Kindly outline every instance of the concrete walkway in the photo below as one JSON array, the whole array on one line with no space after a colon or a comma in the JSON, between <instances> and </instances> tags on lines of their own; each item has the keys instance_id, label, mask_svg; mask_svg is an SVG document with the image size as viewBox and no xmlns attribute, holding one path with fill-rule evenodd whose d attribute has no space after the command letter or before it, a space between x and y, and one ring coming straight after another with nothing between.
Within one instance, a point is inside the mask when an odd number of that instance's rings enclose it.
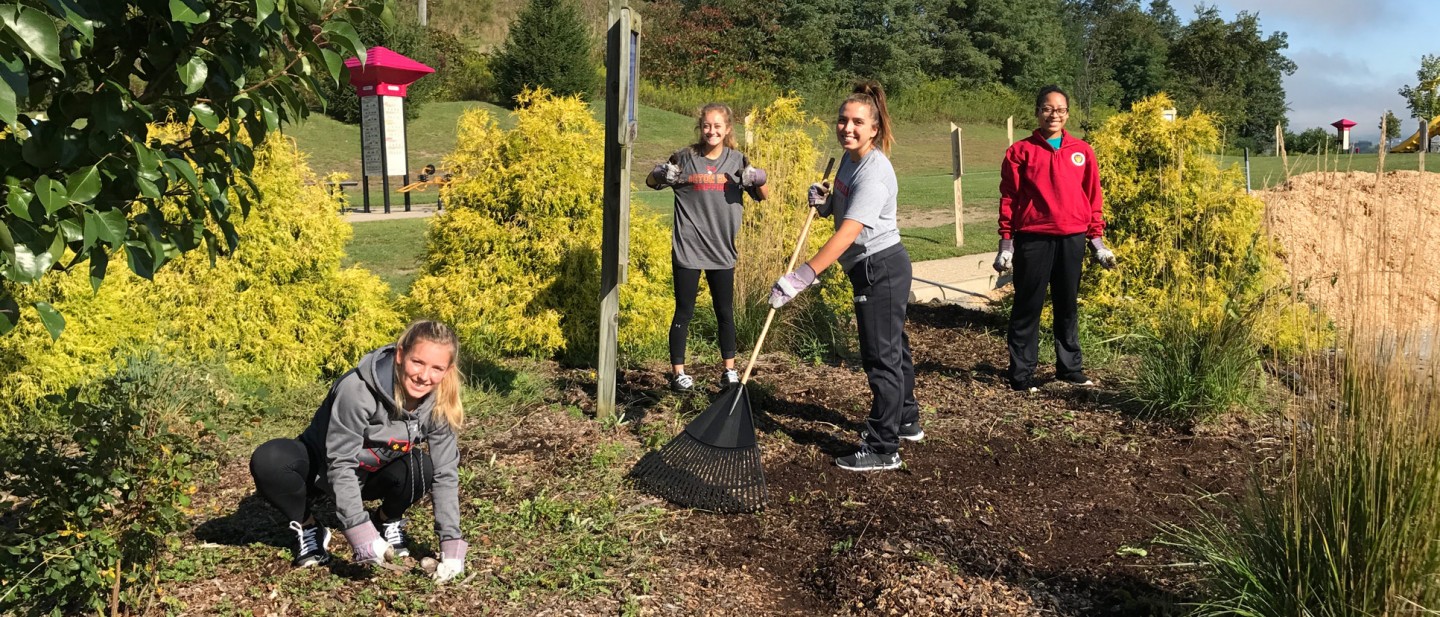
<instances>
[{"instance_id":1,"label":"concrete walkway","mask_svg":"<svg viewBox=\"0 0 1440 617\"><path fill-rule=\"evenodd\" d=\"M992 301L1005 294L998 290L1011 282L1011 274L997 275L992 266L996 252L983 253L937 260L917 262L913 264L913 280L910 297L911 302L928 302L935 301L958 304L974 309L986 309Z\"/></svg>"},{"instance_id":2,"label":"concrete walkway","mask_svg":"<svg viewBox=\"0 0 1440 617\"><path fill-rule=\"evenodd\" d=\"M413 204L409 212L404 211L403 204L398 205L392 204L390 214L383 213L383 206L372 205L371 212L366 213L355 210L347 210L343 216L346 221L352 223L399 219L419 218L430 217L437 213L436 204Z\"/></svg>"}]
</instances>

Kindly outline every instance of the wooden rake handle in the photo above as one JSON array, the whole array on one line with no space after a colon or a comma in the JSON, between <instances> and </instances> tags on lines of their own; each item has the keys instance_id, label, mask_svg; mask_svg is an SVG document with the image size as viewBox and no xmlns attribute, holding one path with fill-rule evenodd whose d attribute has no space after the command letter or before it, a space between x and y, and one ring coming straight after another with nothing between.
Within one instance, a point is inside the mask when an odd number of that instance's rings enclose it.
<instances>
[{"instance_id":1,"label":"wooden rake handle","mask_svg":"<svg viewBox=\"0 0 1440 617\"><path fill-rule=\"evenodd\" d=\"M766 319L740 381L742 385L747 383L776 313L778 309L772 307L769 311ZM793 270L798 259L805 246L809 230L816 215L817 208L811 206L801 231L794 250L786 268L787 273ZM821 182L828 180L835 164L836 160L833 156L828 162Z\"/></svg>"}]
</instances>

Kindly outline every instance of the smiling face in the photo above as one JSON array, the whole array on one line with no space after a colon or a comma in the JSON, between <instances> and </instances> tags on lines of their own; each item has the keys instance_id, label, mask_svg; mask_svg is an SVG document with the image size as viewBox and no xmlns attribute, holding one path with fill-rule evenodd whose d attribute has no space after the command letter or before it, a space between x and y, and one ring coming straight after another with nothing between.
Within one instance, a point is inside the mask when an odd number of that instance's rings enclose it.
<instances>
[{"instance_id":1,"label":"smiling face","mask_svg":"<svg viewBox=\"0 0 1440 617\"><path fill-rule=\"evenodd\" d=\"M852 101L844 104L840 110L837 120L836 129L837 140L844 150L857 157L865 155L873 147L878 131L873 111L870 106L860 102Z\"/></svg>"},{"instance_id":2,"label":"smiling face","mask_svg":"<svg viewBox=\"0 0 1440 617\"><path fill-rule=\"evenodd\" d=\"M409 349L397 350L401 361L401 379L404 390L412 401L418 401L433 391L453 367L455 350L450 346L422 339L417 341Z\"/></svg>"},{"instance_id":3,"label":"smiling face","mask_svg":"<svg viewBox=\"0 0 1440 617\"><path fill-rule=\"evenodd\" d=\"M731 127L724 112L717 110L711 110L704 115L698 127L700 132L702 142L707 152L718 152L731 132Z\"/></svg>"},{"instance_id":4,"label":"smiling face","mask_svg":"<svg viewBox=\"0 0 1440 617\"><path fill-rule=\"evenodd\" d=\"M1035 112L1039 130L1048 140L1060 136L1068 119L1068 100L1063 94L1056 92L1050 92Z\"/></svg>"}]
</instances>

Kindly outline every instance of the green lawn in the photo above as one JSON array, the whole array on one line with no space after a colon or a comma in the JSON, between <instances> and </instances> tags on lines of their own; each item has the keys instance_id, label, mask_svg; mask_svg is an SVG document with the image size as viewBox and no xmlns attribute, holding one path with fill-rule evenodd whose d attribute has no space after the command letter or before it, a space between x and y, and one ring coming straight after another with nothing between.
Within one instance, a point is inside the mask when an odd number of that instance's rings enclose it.
<instances>
[{"instance_id":1,"label":"green lawn","mask_svg":"<svg viewBox=\"0 0 1440 617\"><path fill-rule=\"evenodd\" d=\"M375 273L387 283L396 296L407 292L417 273L424 254L424 236L429 218L410 218L357 223L353 224L354 236L346 249L346 257L343 263L346 267L358 264Z\"/></svg>"},{"instance_id":2,"label":"green lawn","mask_svg":"<svg viewBox=\"0 0 1440 617\"><path fill-rule=\"evenodd\" d=\"M925 261L995 251L999 241L996 224L985 222L983 223L969 223L965 225L965 242L963 246L955 247L954 223L932 227L916 228L902 228L901 233L902 241L913 262Z\"/></svg>"}]
</instances>

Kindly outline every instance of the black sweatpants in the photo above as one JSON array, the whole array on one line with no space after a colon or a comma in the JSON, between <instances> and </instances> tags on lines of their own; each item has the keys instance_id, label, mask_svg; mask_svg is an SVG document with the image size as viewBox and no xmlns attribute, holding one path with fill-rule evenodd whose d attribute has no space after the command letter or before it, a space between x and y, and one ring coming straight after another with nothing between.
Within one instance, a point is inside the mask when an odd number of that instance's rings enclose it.
<instances>
[{"instance_id":1,"label":"black sweatpants","mask_svg":"<svg viewBox=\"0 0 1440 617\"><path fill-rule=\"evenodd\" d=\"M672 256L674 290L676 307L669 335L669 352L672 365L684 365L689 324L694 314L701 270L685 268L674 261ZM703 270L710 289L712 302L717 318L719 345L723 359L733 359L736 354L736 334L733 303L734 289L734 268L719 270Z\"/></svg>"},{"instance_id":2,"label":"black sweatpants","mask_svg":"<svg viewBox=\"0 0 1440 617\"><path fill-rule=\"evenodd\" d=\"M1082 356L1078 339L1078 289L1085 252L1085 235L1053 236L1023 233L1014 235L1014 301L1007 333L1007 342L1010 363L1008 377L1012 384L1023 384L1033 376L1038 363L1038 342L1039 322L1048 286L1053 306L1053 326L1058 378L1082 372Z\"/></svg>"},{"instance_id":3,"label":"black sweatpants","mask_svg":"<svg viewBox=\"0 0 1440 617\"><path fill-rule=\"evenodd\" d=\"M290 521L302 522L308 517L310 500L321 492L316 483L319 474L324 473L325 461L315 461L306 445L295 439L278 438L268 441L257 448L252 455L250 467L258 492ZM366 500L382 499L381 510L388 519L400 518L408 508L426 495L432 487L434 474L433 465L428 454L418 448L411 450L410 455L392 462L374 472L357 469L362 485L362 498Z\"/></svg>"},{"instance_id":4,"label":"black sweatpants","mask_svg":"<svg viewBox=\"0 0 1440 617\"><path fill-rule=\"evenodd\" d=\"M861 359L873 397L871 411L867 421L866 442L872 450L884 454L895 453L899 447L898 429L900 425L919 421L919 409L914 395L915 377L908 337L904 330L912 279L912 264L902 244L878 252L847 270L853 289Z\"/></svg>"}]
</instances>

